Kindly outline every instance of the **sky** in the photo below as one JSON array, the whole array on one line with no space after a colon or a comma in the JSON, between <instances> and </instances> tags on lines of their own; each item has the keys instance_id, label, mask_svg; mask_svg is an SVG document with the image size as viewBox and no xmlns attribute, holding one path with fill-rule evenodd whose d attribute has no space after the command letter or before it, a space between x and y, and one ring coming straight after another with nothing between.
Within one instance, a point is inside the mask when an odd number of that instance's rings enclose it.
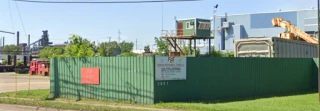
<instances>
[{"instance_id":1,"label":"sky","mask_svg":"<svg viewBox=\"0 0 320 111\"><path fill-rule=\"evenodd\" d=\"M101 42L105 42L109 40L107 37L112 37L110 41L118 41L118 30L120 29L121 34L120 35L121 41L125 40L134 43L138 43L137 48L140 49L147 45L151 45L151 48L154 48L154 37L158 37L161 36L161 30L173 30L175 25L174 22L174 15L177 19L192 18L205 18L210 19L213 15L213 6L219 4L217 15L232 14L254 13L261 12L276 12L279 8L283 11L309 9L312 7L317 7L317 0L243 0L239 1L235 0L206 0L187 2L152 3L134 4L46 4L19 2L8 0L0 0L0 30L14 32L20 31L20 43L27 43L27 35L30 34L31 38L31 43L39 39L40 39L43 30L48 30L50 42L57 44L67 41L71 34L76 34L88 39L91 41ZM16 36L4 33L0 33L0 37L5 37L5 44L16 44ZM102 1L116 1L114 0L99 0ZM22 23L20 19L19 11L22 19ZM86 0L90 2L94 0ZM77 0L80 1L87 1L85 0Z\"/></svg>"}]
</instances>

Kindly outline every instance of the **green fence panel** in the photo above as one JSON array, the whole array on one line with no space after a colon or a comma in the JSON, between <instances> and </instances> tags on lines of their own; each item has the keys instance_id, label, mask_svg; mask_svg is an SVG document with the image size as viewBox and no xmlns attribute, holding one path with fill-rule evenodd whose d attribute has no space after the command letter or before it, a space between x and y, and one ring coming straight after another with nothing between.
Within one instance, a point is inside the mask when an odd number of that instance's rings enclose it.
<instances>
[{"instance_id":1,"label":"green fence panel","mask_svg":"<svg viewBox=\"0 0 320 111\"><path fill-rule=\"evenodd\" d=\"M313 64L312 68L314 68L312 70L314 74L313 79L313 87L316 89L318 89L318 72L319 62L318 64L319 59L318 58L314 58L313 60Z\"/></svg>"},{"instance_id":2,"label":"green fence panel","mask_svg":"<svg viewBox=\"0 0 320 111\"><path fill-rule=\"evenodd\" d=\"M230 99L248 97L271 95L277 95L303 91L308 91L314 89L314 83L315 73L313 68L314 64L313 59L291 58L205 58L187 57L187 80L171 81L155 81L155 102L193 101L209 101L221 99Z\"/></svg>"},{"instance_id":3,"label":"green fence panel","mask_svg":"<svg viewBox=\"0 0 320 111\"><path fill-rule=\"evenodd\" d=\"M51 93L54 97L69 98L79 99L84 98L102 100L113 100L130 101L140 103L149 104L153 104L154 100L154 58L152 57L93 57L91 58L57 58L51 59L51 82L50 80ZM81 84L81 67L100 67L100 85L87 85Z\"/></svg>"}]
</instances>

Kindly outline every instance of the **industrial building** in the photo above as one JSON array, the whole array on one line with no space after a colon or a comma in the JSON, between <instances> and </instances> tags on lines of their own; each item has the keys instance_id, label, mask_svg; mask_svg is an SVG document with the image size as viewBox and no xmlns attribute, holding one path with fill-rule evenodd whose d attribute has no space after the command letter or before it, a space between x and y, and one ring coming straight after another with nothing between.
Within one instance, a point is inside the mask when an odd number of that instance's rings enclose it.
<instances>
[{"instance_id":1,"label":"industrial building","mask_svg":"<svg viewBox=\"0 0 320 111\"><path fill-rule=\"evenodd\" d=\"M213 41L214 41L214 45L215 49L219 50L228 51L234 51L234 40L253 37L278 37L279 34L287 31L283 28L279 27L272 27L272 18L283 18L288 21L289 21L295 26L309 34L316 36L318 32L317 29L317 9L307 9L309 10L289 11L282 11L266 13L243 14L231 15L224 15L215 17L214 32L215 37Z\"/></svg>"}]
</instances>

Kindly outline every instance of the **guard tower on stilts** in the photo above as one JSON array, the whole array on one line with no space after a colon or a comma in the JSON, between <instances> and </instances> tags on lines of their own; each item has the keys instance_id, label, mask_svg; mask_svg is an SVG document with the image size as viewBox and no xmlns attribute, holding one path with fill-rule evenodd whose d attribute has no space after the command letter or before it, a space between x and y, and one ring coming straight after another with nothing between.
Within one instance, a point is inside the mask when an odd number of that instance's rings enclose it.
<instances>
[{"instance_id":1,"label":"guard tower on stilts","mask_svg":"<svg viewBox=\"0 0 320 111\"><path fill-rule=\"evenodd\" d=\"M197 18L185 19L177 20L175 17L175 22L176 26L175 30L162 30L161 38L167 40L172 48L174 49L174 52L170 52L169 56L191 55L195 55L196 46L197 40L209 41L208 42L209 53L210 55L211 45L211 39L215 39L214 38L211 33L212 33L211 28L211 20L209 19L203 19ZM185 42L189 42L189 54L184 54L182 48L185 44ZM192 43L193 40L193 44ZM193 45L193 49L192 48Z\"/></svg>"}]
</instances>

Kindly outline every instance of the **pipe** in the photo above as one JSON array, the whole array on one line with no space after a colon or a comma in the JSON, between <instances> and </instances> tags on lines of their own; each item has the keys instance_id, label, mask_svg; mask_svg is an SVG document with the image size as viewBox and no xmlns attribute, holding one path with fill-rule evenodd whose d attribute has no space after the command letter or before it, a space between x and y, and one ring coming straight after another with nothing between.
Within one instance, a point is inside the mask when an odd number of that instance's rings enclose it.
<instances>
[{"instance_id":1,"label":"pipe","mask_svg":"<svg viewBox=\"0 0 320 111\"><path fill-rule=\"evenodd\" d=\"M13 34L14 35L16 33L5 31L1 31L0 29L0 32L4 33Z\"/></svg>"}]
</instances>

